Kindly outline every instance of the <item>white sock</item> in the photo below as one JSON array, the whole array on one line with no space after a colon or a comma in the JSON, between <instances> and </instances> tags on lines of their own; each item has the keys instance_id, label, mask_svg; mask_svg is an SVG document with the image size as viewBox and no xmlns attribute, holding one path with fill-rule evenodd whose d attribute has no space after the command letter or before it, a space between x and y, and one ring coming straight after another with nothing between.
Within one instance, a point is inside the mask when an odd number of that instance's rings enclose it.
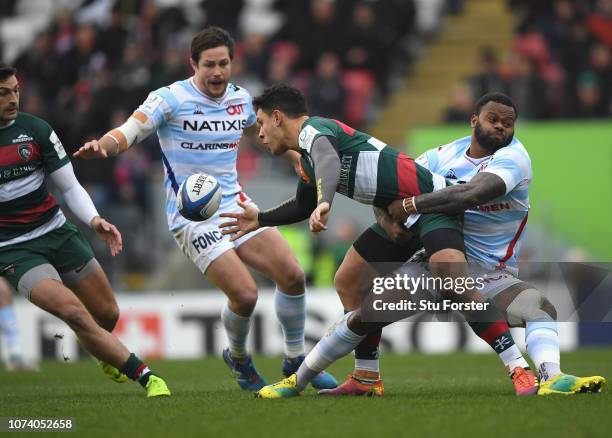
<instances>
[{"instance_id":1,"label":"white sock","mask_svg":"<svg viewBox=\"0 0 612 438\"><path fill-rule=\"evenodd\" d=\"M561 373L560 366L560 350L557 326L556 322L552 321L544 321L540 322L526 322L525 339L527 346L527 351L534 363L539 374L540 379L545 381Z\"/></svg>"},{"instance_id":2,"label":"white sock","mask_svg":"<svg viewBox=\"0 0 612 438\"><path fill-rule=\"evenodd\" d=\"M523 356L516 344L500 353L498 355L508 370L511 375L516 367L527 368L530 366Z\"/></svg>"},{"instance_id":3,"label":"white sock","mask_svg":"<svg viewBox=\"0 0 612 438\"><path fill-rule=\"evenodd\" d=\"M222 311L221 317L228 337L230 352L233 358L243 358L247 356L246 343L250 328L251 316L242 316L238 315L229 309L227 302Z\"/></svg>"},{"instance_id":4,"label":"white sock","mask_svg":"<svg viewBox=\"0 0 612 438\"><path fill-rule=\"evenodd\" d=\"M375 372L379 372L379 360L377 359L372 360L370 359L357 359L356 357L355 362L355 370L361 370Z\"/></svg>"},{"instance_id":5,"label":"white sock","mask_svg":"<svg viewBox=\"0 0 612 438\"><path fill-rule=\"evenodd\" d=\"M305 293L298 295L289 295L280 291L277 286L274 297L276 314L283 330L285 345L285 353L288 357L293 358L304 354L305 348L304 336L304 331L306 315L306 306Z\"/></svg>"},{"instance_id":6,"label":"white sock","mask_svg":"<svg viewBox=\"0 0 612 438\"><path fill-rule=\"evenodd\" d=\"M347 322L350 312L343 317L341 321L334 326L316 345L310 353L306 357L304 361L297 371L297 383L298 387L304 388L315 376L341 357L345 356L351 352L365 337L352 332L348 327Z\"/></svg>"},{"instance_id":7,"label":"white sock","mask_svg":"<svg viewBox=\"0 0 612 438\"><path fill-rule=\"evenodd\" d=\"M8 356L22 356L21 342L16 315L12 304L4 307L0 308L0 331L4 338L8 354Z\"/></svg>"}]
</instances>

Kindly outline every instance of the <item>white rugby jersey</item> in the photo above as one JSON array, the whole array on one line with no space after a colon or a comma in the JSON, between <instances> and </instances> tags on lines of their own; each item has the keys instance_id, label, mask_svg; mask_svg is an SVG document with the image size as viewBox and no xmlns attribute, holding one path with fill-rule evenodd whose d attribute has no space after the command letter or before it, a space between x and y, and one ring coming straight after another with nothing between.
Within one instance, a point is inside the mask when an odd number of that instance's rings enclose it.
<instances>
[{"instance_id":1,"label":"white rugby jersey","mask_svg":"<svg viewBox=\"0 0 612 438\"><path fill-rule=\"evenodd\" d=\"M467 210L464 215L464 240L467 258L513 271L518 270L517 257L528 217L529 203L529 186L532 179L531 160L523 144L515 137L509 145L500 149L490 156L479 159L474 159L466 155L472 137L466 137L425 152L415 161L433 172L443 176L452 183L468 182L479 172L483 171L493 173L502 178L506 185L506 194L474 209Z\"/></svg>"},{"instance_id":2,"label":"white rugby jersey","mask_svg":"<svg viewBox=\"0 0 612 438\"><path fill-rule=\"evenodd\" d=\"M196 86L192 77L186 80L179 81L151 92L146 100L137 110L142 112L150 118L157 129L165 171L166 209L168 224L171 231L182 227L189 222L179 214L176 205L176 193L181 183L192 174L202 172L212 175L219 181L223 195L221 207L232 199L234 195L242 190L238 182L236 166L238 147L244 129L254 124L256 119L251 96L244 88L229 84L224 95L218 99L214 99L202 93Z\"/></svg>"}]
</instances>

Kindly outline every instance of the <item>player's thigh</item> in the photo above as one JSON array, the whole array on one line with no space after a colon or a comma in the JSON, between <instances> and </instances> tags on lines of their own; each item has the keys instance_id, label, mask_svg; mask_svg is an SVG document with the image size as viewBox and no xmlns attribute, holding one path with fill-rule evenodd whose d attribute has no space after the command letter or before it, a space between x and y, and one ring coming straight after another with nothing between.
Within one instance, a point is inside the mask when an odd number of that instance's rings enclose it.
<instances>
[{"instance_id":1,"label":"player's thigh","mask_svg":"<svg viewBox=\"0 0 612 438\"><path fill-rule=\"evenodd\" d=\"M12 297L14 289L8 281L2 277L0 277L0 307L4 307L10 305L13 301Z\"/></svg>"},{"instance_id":2,"label":"player's thigh","mask_svg":"<svg viewBox=\"0 0 612 438\"><path fill-rule=\"evenodd\" d=\"M57 269L63 283L73 291L86 307L99 322L107 322L113 326L118 316L118 307L109 282L99 263L95 258L90 245L77 228L72 223L67 223L61 230L65 236L62 242L58 245L53 254L53 264ZM113 327L104 327L111 329Z\"/></svg>"},{"instance_id":3,"label":"player's thigh","mask_svg":"<svg viewBox=\"0 0 612 438\"><path fill-rule=\"evenodd\" d=\"M119 317L119 308L114 295L109 281L101 266L95 258L92 258L82 267L60 274L64 283L72 290L83 303L88 310L94 317L105 329L109 330L113 329Z\"/></svg>"},{"instance_id":4,"label":"player's thigh","mask_svg":"<svg viewBox=\"0 0 612 438\"><path fill-rule=\"evenodd\" d=\"M345 310L353 310L359 307L364 296L368 291L374 279L378 274L376 270L367 262L352 245L347 252L343 260L334 277L334 286L343 305Z\"/></svg>"},{"instance_id":5,"label":"player's thigh","mask_svg":"<svg viewBox=\"0 0 612 438\"><path fill-rule=\"evenodd\" d=\"M303 292L305 279L303 271L287 243L276 228L269 228L264 231L254 236L241 244L236 250L239 257L248 265L262 273L273 281L285 292Z\"/></svg>"},{"instance_id":6,"label":"player's thigh","mask_svg":"<svg viewBox=\"0 0 612 438\"><path fill-rule=\"evenodd\" d=\"M49 277L57 280L61 280L59 275L56 270L52 265L44 239L38 238L32 240L0 248L0 267L4 279L23 296L29 300L31 291L35 284L43 278Z\"/></svg>"},{"instance_id":7,"label":"player's thigh","mask_svg":"<svg viewBox=\"0 0 612 438\"><path fill-rule=\"evenodd\" d=\"M173 233L175 240L185 255L197 266L200 271L232 300L241 299L256 300L256 288L254 280L244 264L236 254L234 242L230 242L229 237L221 234L219 227L222 219L214 215L211 219L200 222L191 222Z\"/></svg>"},{"instance_id":8,"label":"player's thigh","mask_svg":"<svg viewBox=\"0 0 612 438\"><path fill-rule=\"evenodd\" d=\"M428 265L431 272L435 277L446 279L464 279L468 277L469 273L468 265L464 253L463 235L459 228L459 224L455 227L446 215L422 215L426 220L428 216L433 216L430 221L425 222L421 231L421 239L426 250L429 255L429 261ZM455 296L455 292L451 286L452 282L444 281L442 285L449 285L440 291L444 295L451 298ZM472 295L475 292L471 291L466 296Z\"/></svg>"},{"instance_id":9,"label":"player's thigh","mask_svg":"<svg viewBox=\"0 0 612 438\"><path fill-rule=\"evenodd\" d=\"M33 304L40 308L61 319L71 326L73 329L86 328L92 324L93 320L90 314L88 313L83 304L72 291L56 279L50 278L43 278L35 284L30 294L30 299Z\"/></svg>"},{"instance_id":10,"label":"player's thigh","mask_svg":"<svg viewBox=\"0 0 612 438\"><path fill-rule=\"evenodd\" d=\"M214 259L206 271L207 278L217 287L222 290L231 301L247 306L254 307L257 300L257 289L255 281L242 261L237 255L235 250L230 249Z\"/></svg>"}]
</instances>

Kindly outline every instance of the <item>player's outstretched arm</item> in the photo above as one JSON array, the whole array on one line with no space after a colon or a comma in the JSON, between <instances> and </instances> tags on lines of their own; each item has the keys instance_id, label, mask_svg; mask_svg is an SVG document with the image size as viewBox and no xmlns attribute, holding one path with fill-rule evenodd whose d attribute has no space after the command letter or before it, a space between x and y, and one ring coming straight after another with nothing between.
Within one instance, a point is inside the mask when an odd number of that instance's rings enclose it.
<instances>
[{"instance_id":1,"label":"player's outstretched arm","mask_svg":"<svg viewBox=\"0 0 612 438\"><path fill-rule=\"evenodd\" d=\"M257 229L263 226L270 226L285 225L300 222L308 218L313 210L316 208L316 192L313 186L305 183L301 179L297 188L296 195L277 206L261 212L253 206L240 202L237 204L243 208L243 213L223 213L219 216L234 219L218 225L222 230L222 234L232 234L231 242L238 239L244 235Z\"/></svg>"},{"instance_id":2,"label":"player's outstretched arm","mask_svg":"<svg viewBox=\"0 0 612 438\"><path fill-rule=\"evenodd\" d=\"M90 225L100 239L107 243L113 256L117 255L122 249L122 237L116 226L110 223L100 216L96 216L91 220Z\"/></svg>"},{"instance_id":3,"label":"player's outstretched arm","mask_svg":"<svg viewBox=\"0 0 612 438\"><path fill-rule=\"evenodd\" d=\"M411 213L437 213L456 214L492 200L506 193L506 184L500 176L487 172L480 172L469 182L465 184L458 184L436 191L401 200L397 200L390 204L388 211L393 218L399 221L404 221Z\"/></svg>"},{"instance_id":4,"label":"player's outstretched arm","mask_svg":"<svg viewBox=\"0 0 612 438\"><path fill-rule=\"evenodd\" d=\"M99 237L108 244L113 256L119 253L122 249L122 240L121 235L115 226L100 217L89 195L77 180L70 162L49 174L51 179L61 192L68 206L78 219L92 227Z\"/></svg>"},{"instance_id":5,"label":"player's outstretched arm","mask_svg":"<svg viewBox=\"0 0 612 438\"><path fill-rule=\"evenodd\" d=\"M234 219L220 224L221 233L225 235L232 235L229 241L234 241L251 232L260 228L261 226L258 220L259 211L257 207L245 203L241 201L237 201L238 205L244 210L240 213L224 213L220 214L220 217Z\"/></svg>"},{"instance_id":6,"label":"player's outstretched arm","mask_svg":"<svg viewBox=\"0 0 612 438\"><path fill-rule=\"evenodd\" d=\"M155 126L146 114L140 111L135 111L124 124L111 130L99 139L95 139L91 141L87 142L76 151L73 156L85 159L104 159L109 157L116 156L125 151L132 145L143 140L155 131Z\"/></svg>"}]
</instances>

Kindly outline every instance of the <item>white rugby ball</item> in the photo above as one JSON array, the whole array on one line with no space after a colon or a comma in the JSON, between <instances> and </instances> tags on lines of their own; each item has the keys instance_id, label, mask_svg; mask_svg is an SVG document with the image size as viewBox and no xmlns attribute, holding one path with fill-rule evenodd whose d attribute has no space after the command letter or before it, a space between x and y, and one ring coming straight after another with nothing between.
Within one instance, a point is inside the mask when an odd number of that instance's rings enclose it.
<instances>
[{"instance_id":1,"label":"white rugby ball","mask_svg":"<svg viewBox=\"0 0 612 438\"><path fill-rule=\"evenodd\" d=\"M177 193L177 209L182 216L192 221L203 221L213 216L218 209L221 201L222 195L221 187L215 177L204 173L197 173L190 176L181 184Z\"/></svg>"}]
</instances>

